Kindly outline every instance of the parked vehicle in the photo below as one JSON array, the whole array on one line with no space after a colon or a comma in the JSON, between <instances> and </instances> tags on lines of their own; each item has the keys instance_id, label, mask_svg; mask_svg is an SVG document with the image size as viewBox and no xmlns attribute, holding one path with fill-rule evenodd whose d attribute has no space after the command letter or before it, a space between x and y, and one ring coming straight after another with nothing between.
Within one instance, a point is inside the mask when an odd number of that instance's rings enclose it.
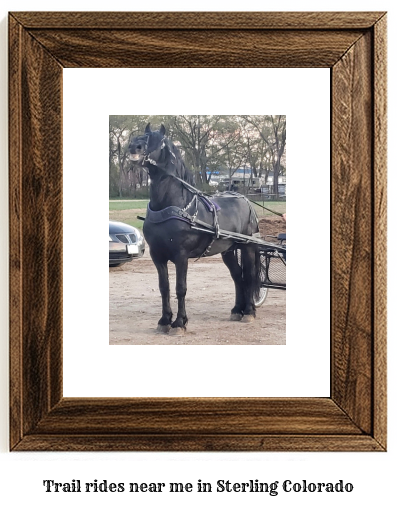
<instances>
[{"instance_id":1,"label":"parked vehicle","mask_svg":"<svg viewBox=\"0 0 397 507\"><path fill-rule=\"evenodd\" d=\"M115 267L130 261L134 258L142 257L145 251L145 241L140 231L136 228L124 223L112 221L109 221L109 267Z\"/></svg>"},{"instance_id":2,"label":"parked vehicle","mask_svg":"<svg viewBox=\"0 0 397 507\"><path fill-rule=\"evenodd\" d=\"M229 190L241 192L245 189L246 191L251 190L257 191L260 187L260 181L258 177L245 178L237 177L232 177L232 179L226 178L222 178L219 183L219 190L223 191L224 190Z\"/></svg>"}]
</instances>

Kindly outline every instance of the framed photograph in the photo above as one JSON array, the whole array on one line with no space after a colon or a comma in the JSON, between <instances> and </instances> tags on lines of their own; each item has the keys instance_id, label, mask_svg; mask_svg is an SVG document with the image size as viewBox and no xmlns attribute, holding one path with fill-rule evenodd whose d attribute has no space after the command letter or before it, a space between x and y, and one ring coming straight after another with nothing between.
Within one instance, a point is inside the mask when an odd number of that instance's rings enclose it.
<instances>
[{"instance_id":1,"label":"framed photograph","mask_svg":"<svg viewBox=\"0 0 397 507\"><path fill-rule=\"evenodd\" d=\"M238 69L243 80L236 85L235 74L222 69L178 69L162 69L160 82L167 104L178 103L178 110L188 109L192 97L196 98L195 110L217 111L217 114L131 115L109 115L109 280L104 283L109 284L109 343L113 345L284 345L286 340L286 240L286 153L287 115L252 115L220 114L215 102L225 95L222 109L230 107L230 99L246 88L246 69ZM150 79L152 69L133 69L128 80L136 83L143 79L150 100L133 106L138 111L151 107L157 95L158 79ZM245 109L254 109L274 95L266 83L266 94L263 93L263 74L256 68L256 79L250 80L251 107L244 101ZM113 101L113 85L100 91L100 97L108 96ZM187 84L188 94L181 93L181 87L174 85L181 80ZM139 96L138 85L134 85L130 92ZM114 110L123 109L123 105L109 105ZM157 152L152 145L155 139L159 140ZM161 97L156 108L165 108ZM128 254L128 248L136 248L136 254ZM196 377L202 381L204 376L199 371ZM92 74L107 74L100 69ZM131 333L131 318L135 327Z\"/></svg>"},{"instance_id":2,"label":"framed photograph","mask_svg":"<svg viewBox=\"0 0 397 507\"><path fill-rule=\"evenodd\" d=\"M349 13L191 13L152 13L17 12L9 14L10 234L10 450L19 451L386 451L386 424L386 12ZM330 68L331 140L331 215L330 396L326 397L176 397L63 397L63 68L132 68Z\"/></svg>"}]
</instances>

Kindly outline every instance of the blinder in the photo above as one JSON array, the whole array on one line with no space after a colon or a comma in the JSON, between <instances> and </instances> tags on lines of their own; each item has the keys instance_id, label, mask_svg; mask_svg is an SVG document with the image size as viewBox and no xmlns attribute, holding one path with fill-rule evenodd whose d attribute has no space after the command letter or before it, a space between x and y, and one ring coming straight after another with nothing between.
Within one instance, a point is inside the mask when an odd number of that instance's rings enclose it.
<instances>
[{"instance_id":1,"label":"blinder","mask_svg":"<svg viewBox=\"0 0 397 507\"><path fill-rule=\"evenodd\" d=\"M148 150L149 140L152 132L144 133L145 139L146 137L145 141L143 154L142 167L145 162L149 162L153 165L157 165L156 161L150 158L151 153L155 153L154 152L148 153ZM165 135L161 140L160 151L166 146L164 139L165 139Z\"/></svg>"}]
</instances>

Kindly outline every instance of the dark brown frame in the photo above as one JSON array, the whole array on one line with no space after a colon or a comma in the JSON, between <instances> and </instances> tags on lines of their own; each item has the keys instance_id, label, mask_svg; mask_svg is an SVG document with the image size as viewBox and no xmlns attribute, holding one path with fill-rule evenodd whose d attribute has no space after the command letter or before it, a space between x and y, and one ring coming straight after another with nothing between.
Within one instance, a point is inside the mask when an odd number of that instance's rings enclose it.
<instances>
[{"instance_id":1,"label":"dark brown frame","mask_svg":"<svg viewBox=\"0 0 397 507\"><path fill-rule=\"evenodd\" d=\"M113 13L17 12L9 14L10 132L10 448L15 451L54 450L247 451L383 451L386 447L386 13ZM326 67L331 69L332 151L332 217L331 396L327 398L67 398L62 397L62 69L66 67Z\"/></svg>"}]
</instances>

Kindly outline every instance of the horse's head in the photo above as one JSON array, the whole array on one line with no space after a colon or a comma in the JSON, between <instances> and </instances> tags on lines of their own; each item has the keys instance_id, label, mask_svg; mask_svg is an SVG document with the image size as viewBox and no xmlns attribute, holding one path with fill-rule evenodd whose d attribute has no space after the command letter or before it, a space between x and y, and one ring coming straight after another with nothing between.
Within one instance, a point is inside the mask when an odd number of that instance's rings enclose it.
<instances>
[{"instance_id":1,"label":"horse's head","mask_svg":"<svg viewBox=\"0 0 397 507\"><path fill-rule=\"evenodd\" d=\"M164 146L165 128L163 124L158 131L151 131L150 123L146 126L144 134L131 138L130 137L128 148L130 152L132 163L137 164L144 165L145 161L150 161L151 160L157 162L156 157L159 158L161 150Z\"/></svg>"},{"instance_id":2,"label":"horse's head","mask_svg":"<svg viewBox=\"0 0 397 507\"><path fill-rule=\"evenodd\" d=\"M161 125L160 129L156 131L151 131L150 123L146 126L144 134L130 139L128 147L133 164L145 167L154 175L159 168L162 174L166 174L172 176L177 176L191 183L193 182L192 176L186 169L179 151L165 135L166 131L164 125Z\"/></svg>"}]
</instances>

